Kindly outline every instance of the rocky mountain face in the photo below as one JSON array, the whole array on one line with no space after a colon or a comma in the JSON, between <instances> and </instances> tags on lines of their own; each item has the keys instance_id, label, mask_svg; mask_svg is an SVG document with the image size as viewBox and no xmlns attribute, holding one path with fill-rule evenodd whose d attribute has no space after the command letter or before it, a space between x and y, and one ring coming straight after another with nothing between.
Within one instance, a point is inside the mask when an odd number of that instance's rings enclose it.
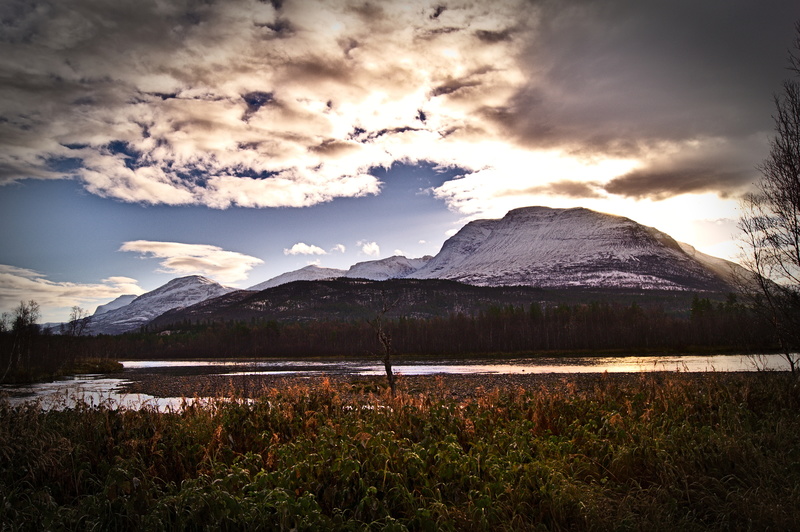
<instances>
[{"instance_id":1,"label":"rocky mountain face","mask_svg":"<svg viewBox=\"0 0 800 532\"><path fill-rule=\"evenodd\" d=\"M199 276L189 276L175 279L156 289L137 297L127 305L93 316L88 329L89 334L118 334L136 330L168 310L190 306L205 300L223 295L235 290L221 285L209 279Z\"/></svg>"}]
</instances>

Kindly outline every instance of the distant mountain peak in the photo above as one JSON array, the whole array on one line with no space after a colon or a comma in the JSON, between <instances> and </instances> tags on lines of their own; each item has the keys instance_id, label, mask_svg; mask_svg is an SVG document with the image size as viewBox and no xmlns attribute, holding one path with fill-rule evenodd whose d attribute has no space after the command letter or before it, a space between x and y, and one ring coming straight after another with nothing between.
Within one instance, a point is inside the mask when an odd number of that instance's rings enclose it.
<instances>
[{"instance_id":1,"label":"distant mountain peak","mask_svg":"<svg viewBox=\"0 0 800 532\"><path fill-rule=\"evenodd\" d=\"M414 296L416 306L423 305L432 287L451 281L482 287L526 287L556 289L589 289L729 292L733 290L731 279L739 265L703 254L654 228L645 226L627 218L580 208L559 209L534 206L511 210L501 219L472 220L445 242L437 256L412 259L403 256L360 262L345 270L310 265L251 287L248 291L236 291L199 275L177 278L121 307L93 316L91 332L114 334L134 330L167 311L174 317L182 314L181 308L191 306L212 314L219 305L232 309L253 304L257 309L266 308L263 302L279 293L293 297L296 290L324 291L333 286L346 291L348 287L371 286L376 282L405 279L391 282L399 286L416 286L412 279L437 280L431 283L422 281ZM294 281L312 281L281 288ZM315 301L301 303L310 308ZM286 307L295 308L298 302Z\"/></svg>"},{"instance_id":2,"label":"distant mountain peak","mask_svg":"<svg viewBox=\"0 0 800 532\"><path fill-rule=\"evenodd\" d=\"M169 310L189 306L211 298L226 294L236 289L227 287L207 278L197 274L173 279L161 286L134 299L128 304L94 316L90 323L89 330L90 334L118 334L135 330L144 325L157 316Z\"/></svg>"},{"instance_id":3,"label":"distant mountain peak","mask_svg":"<svg viewBox=\"0 0 800 532\"><path fill-rule=\"evenodd\" d=\"M383 259L360 262L354 265L346 272L345 276L349 278L356 278L374 280L383 280L406 277L425 265L432 258L428 256L422 258L410 259L404 256L398 255Z\"/></svg>"},{"instance_id":4,"label":"distant mountain peak","mask_svg":"<svg viewBox=\"0 0 800 532\"><path fill-rule=\"evenodd\" d=\"M558 209L537 206L514 209L500 219L473 220L445 242L439 254L409 277L449 279L482 286L504 286L519 285L555 288L583 287L632 288L678 290L722 290L729 287L718 269L712 270L702 261L688 253L669 235L626 218L582 208Z\"/></svg>"},{"instance_id":5,"label":"distant mountain peak","mask_svg":"<svg viewBox=\"0 0 800 532\"><path fill-rule=\"evenodd\" d=\"M319 280L332 279L344 276L347 271L331 268L326 268L315 265L309 265L299 269L285 273L258 284L251 286L248 290L259 291L295 281L304 280L308 281L313 280Z\"/></svg>"}]
</instances>

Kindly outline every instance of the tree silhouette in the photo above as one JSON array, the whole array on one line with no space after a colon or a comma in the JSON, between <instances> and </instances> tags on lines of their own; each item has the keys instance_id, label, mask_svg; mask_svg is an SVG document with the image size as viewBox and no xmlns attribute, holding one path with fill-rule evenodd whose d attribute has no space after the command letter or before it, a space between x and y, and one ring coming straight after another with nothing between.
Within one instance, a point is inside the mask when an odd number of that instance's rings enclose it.
<instances>
[{"instance_id":1,"label":"tree silhouette","mask_svg":"<svg viewBox=\"0 0 800 532\"><path fill-rule=\"evenodd\" d=\"M396 382L392 367L394 357L397 353L393 346L391 334L388 330L387 325L384 320L387 313L397 305L400 300L389 303L384 295L382 298L382 305L375 318L369 322L375 332L381 350L379 356L383 362L392 397L396 392Z\"/></svg>"},{"instance_id":2,"label":"tree silhouette","mask_svg":"<svg viewBox=\"0 0 800 532\"><path fill-rule=\"evenodd\" d=\"M742 214L739 225L744 235L744 263L754 274L753 285L755 289L750 291L754 308L762 312L773 325L776 335L793 373L797 373L800 357L795 353L800 345L800 21L795 24L796 33L794 48L789 54L790 70L794 77L784 81L782 92L774 96L775 110L773 117L776 135L771 139L769 155L759 167L761 179L757 184L757 192L749 195L742 201Z\"/></svg>"}]
</instances>

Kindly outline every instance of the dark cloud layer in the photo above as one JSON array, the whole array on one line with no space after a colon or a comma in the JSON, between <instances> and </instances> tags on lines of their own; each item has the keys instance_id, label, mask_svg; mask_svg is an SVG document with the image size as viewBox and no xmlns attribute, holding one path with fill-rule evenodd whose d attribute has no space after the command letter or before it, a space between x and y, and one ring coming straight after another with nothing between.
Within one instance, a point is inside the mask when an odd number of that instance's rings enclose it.
<instances>
[{"instance_id":1,"label":"dark cloud layer","mask_svg":"<svg viewBox=\"0 0 800 532\"><path fill-rule=\"evenodd\" d=\"M715 168L675 168L663 171L634 171L614 179L607 183L603 188L610 193L639 199L643 198L664 199L678 194L715 192L725 197L727 191L741 189L751 184L752 170L732 171L726 171Z\"/></svg>"},{"instance_id":2,"label":"dark cloud layer","mask_svg":"<svg viewBox=\"0 0 800 532\"><path fill-rule=\"evenodd\" d=\"M587 3L573 2L569 9L561 2L544 2L540 27L528 44L524 55L529 81L494 117L502 122L521 144L529 147L568 146L577 154L606 154L654 158L664 143L686 143L706 139L730 139L733 144L744 139L760 142L757 137L771 130L771 94L779 88L780 81L786 74L786 51L791 42L794 20L800 18L800 4L793 2L698 2L680 1L667 3L608 1ZM696 190L731 190L753 181L752 164L749 178L742 174L739 160L733 160L734 168L726 167L724 160L715 160L719 167L697 172L684 170L649 172L621 178L607 190L628 195L629 189L622 184L637 184L635 195L656 197Z\"/></svg>"},{"instance_id":3,"label":"dark cloud layer","mask_svg":"<svg viewBox=\"0 0 800 532\"><path fill-rule=\"evenodd\" d=\"M712 135L745 135L768 128L771 103L769 97L785 74L786 50L791 43L793 19L800 18L800 6L793 2L758 3L739 1L640 3L607 1L583 4L579 9L566 9L558 2L547 5L541 28L525 52L530 79L539 81L520 93L514 108L521 110L528 104L534 109L545 107L551 116L559 118L559 132L569 141L596 138L633 136L642 140L681 139L689 136ZM520 129L523 134L528 120L522 118ZM534 124L536 116L527 117Z\"/></svg>"}]
</instances>

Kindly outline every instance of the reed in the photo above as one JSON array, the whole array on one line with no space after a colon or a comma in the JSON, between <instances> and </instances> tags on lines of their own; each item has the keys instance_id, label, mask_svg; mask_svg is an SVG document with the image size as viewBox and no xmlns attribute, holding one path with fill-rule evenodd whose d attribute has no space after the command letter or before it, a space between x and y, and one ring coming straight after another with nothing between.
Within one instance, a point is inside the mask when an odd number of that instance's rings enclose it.
<instances>
[{"instance_id":1,"label":"reed","mask_svg":"<svg viewBox=\"0 0 800 532\"><path fill-rule=\"evenodd\" d=\"M452 400L443 382L424 393L390 392L368 386L332 383L326 380L261 389L254 401L227 390L228 398L163 414L150 407L139 410L83 405L64 411L42 411L37 405L12 406L0 400L0 521L6 529L335 530L680 530L793 529L800 520L800 392L795 381L780 373L746 375L643 374L624 381L601 378L592 388L577 390L567 378L560 388L487 390L470 400Z\"/></svg>"}]
</instances>

